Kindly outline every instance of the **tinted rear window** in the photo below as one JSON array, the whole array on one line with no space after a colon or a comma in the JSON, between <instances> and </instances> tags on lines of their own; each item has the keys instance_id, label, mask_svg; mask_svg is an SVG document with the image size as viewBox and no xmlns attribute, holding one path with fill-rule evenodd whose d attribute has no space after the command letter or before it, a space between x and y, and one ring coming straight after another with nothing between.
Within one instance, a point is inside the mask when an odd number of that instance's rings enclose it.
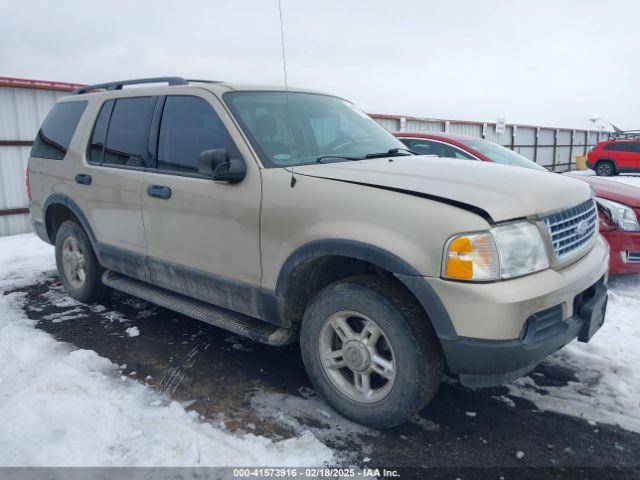
<instances>
[{"instance_id":1,"label":"tinted rear window","mask_svg":"<svg viewBox=\"0 0 640 480\"><path fill-rule=\"evenodd\" d=\"M87 105L87 101L76 101L72 102L65 102L56 104L46 117L35 139L31 152L31 156L35 157L53 159L59 160L64 158L80 119Z\"/></svg>"},{"instance_id":2,"label":"tinted rear window","mask_svg":"<svg viewBox=\"0 0 640 480\"><path fill-rule=\"evenodd\" d=\"M103 163L108 164L132 166L139 167L144 166L144 161L148 147L148 137L151 119L156 99L152 97L119 98L115 103L110 118L103 157Z\"/></svg>"}]
</instances>

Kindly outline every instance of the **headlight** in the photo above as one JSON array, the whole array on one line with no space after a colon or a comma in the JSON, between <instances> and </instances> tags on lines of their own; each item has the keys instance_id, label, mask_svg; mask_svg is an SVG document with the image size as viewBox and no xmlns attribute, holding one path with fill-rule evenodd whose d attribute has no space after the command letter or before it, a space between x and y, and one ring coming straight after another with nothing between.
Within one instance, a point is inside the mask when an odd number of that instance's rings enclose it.
<instances>
[{"instance_id":1,"label":"headlight","mask_svg":"<svg viewBox=\"0 0 640 480\"><path fill-rule=\"evenodd\" d=\"M541 236L537 227L529 221L518 221L511 223L497 226L486 232L463 234L452 237L446 244L443 261L443 277L460 280L485 281L513 278L545 269L549 267L548 256Z\"/></svg>"},{"instance_id":2,"label":"headlight","mask_svg":"<svg viewBox=\"0 0 640 480\"><path fill-rule=\"evenodd\" d=\"M610 218L612 224L617 226L625 231L632 232L636 232L640 231L640 226L635 212L628 206L609 200L596 197L596 202L607 214Z\"/></svg>"}]
</instances>

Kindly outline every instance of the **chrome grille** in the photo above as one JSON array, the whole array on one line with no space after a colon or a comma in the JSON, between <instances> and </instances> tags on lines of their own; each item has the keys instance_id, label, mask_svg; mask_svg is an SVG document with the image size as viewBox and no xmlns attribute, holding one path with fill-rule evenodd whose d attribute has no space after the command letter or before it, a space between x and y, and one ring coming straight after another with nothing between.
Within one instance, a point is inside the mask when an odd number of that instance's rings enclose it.
<instances>
[{"instance_id":1,"label":"chrome grille","mask_svg":"<svg viewBox=\"0 0 640 480\"><path fill-rule=\"evenodd\" d=\"M627 252L627 263L640 263L640 252L633 252L629 251L631 252Z\"/></svg>"},{"instance_id":2,"label":"chrome grille","mask_svg":"<svg viewBox=\"0 0 640 480\"><path fill-rule=\"evenodd\" d=\"M559 260L566 258L584 249L593 241L596 236L598 228L598 217L596 204L593 200L589 200L581 204L571 208L545 216L541 217L547 228L551 237L555 256Z\"/></svg>"}]
</instances>

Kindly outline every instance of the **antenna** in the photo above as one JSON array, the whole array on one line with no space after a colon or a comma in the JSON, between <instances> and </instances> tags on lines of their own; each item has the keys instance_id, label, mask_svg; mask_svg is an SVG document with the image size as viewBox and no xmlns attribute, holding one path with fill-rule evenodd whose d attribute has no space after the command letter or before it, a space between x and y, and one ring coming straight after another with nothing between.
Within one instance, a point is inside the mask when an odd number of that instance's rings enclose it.
<instances>
[{"instance_id":1,"label":"antenna","mask_svg":"<svg viewBox=\"0 0 640 480\"><path fill-rule=\"evenodd\" d=\"M283 15L282 10L282 0L278 0L279 16L280 23L281 43L281 47L283 67L283 72L285 88L285 93L288 97L288 85L287 72L286 57L284 37Z\"/></svg>"},{"instance_id":2,"label":"antenna","mask_svg":"<svg viewBox=\"0 0 640 480\"><path fill-rule=\"evenodd\" d=\"M286 55L284 35L283 14L282 4L282 0L278 0L279 18L280 22L281 44L281 48L283 68L283 74L285 90L285 94L286 112L287 112L285 124L288 124L288 120L290 115L289 108L288 85ZM290 172L291 172L291 188L295 188L294 187L297 181L294 175L294 168L292 164Z\"/></svg>"}]
</instances>

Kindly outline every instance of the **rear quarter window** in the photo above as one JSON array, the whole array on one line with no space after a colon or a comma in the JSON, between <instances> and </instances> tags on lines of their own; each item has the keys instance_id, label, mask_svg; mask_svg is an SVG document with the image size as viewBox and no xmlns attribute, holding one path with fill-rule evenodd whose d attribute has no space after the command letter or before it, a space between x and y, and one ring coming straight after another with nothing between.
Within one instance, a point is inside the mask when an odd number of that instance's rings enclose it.
<instances>
[{"instance_id":1,"label":"rear quarter window","mask_svg":"<svg viewBox=\"0 0 640 480\"><path fill-rule=\"evenodd\" d=\"M73 102L64 102L56 104L49 113L45 119L34 141L31 153L32 157L60 160L64 158L70 145L71 140L85 109L87 105L87 101L75 101Z\"/></svg>"}]
</instances>

